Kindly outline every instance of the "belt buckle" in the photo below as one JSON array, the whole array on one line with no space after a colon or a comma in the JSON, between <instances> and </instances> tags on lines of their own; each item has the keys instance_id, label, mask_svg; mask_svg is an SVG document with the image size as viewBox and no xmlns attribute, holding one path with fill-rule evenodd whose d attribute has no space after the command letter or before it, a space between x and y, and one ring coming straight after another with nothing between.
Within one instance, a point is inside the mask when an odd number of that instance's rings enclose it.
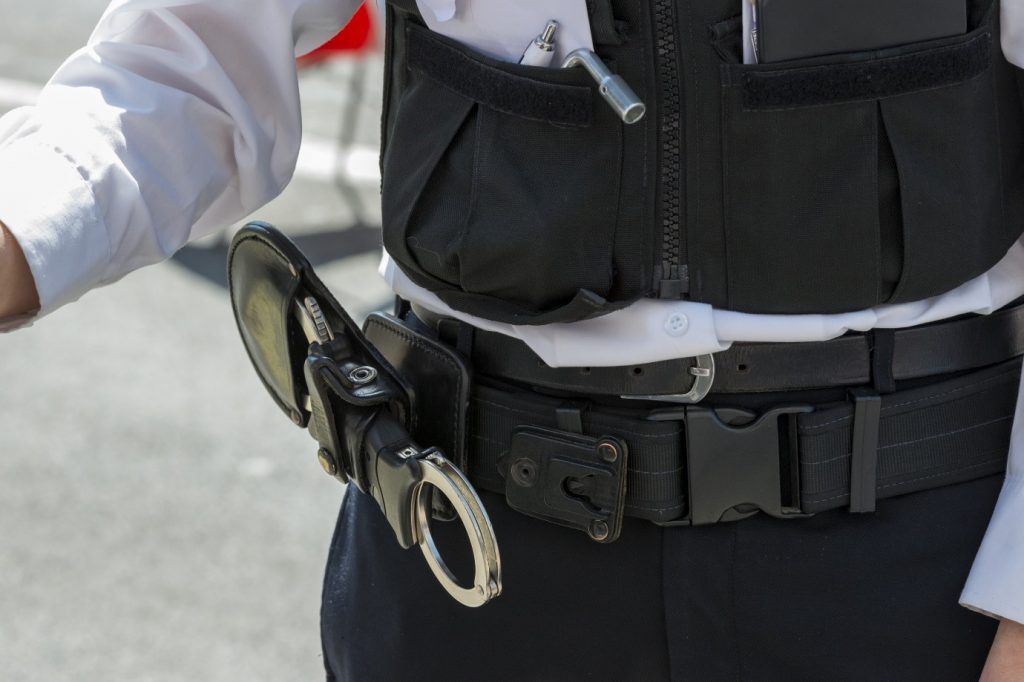
<instances>
[{"instance_id":1,"label":"belt buckle","mask_svg":"<svg viewBox=\"0 0 1024 682\"><path fill-rule=\"evenodd\" d=\"M740 520L760 511L774 517L787 519L811 516L800 510L799 465L797 455L796 416L814 411L810 405L787 405L773 408L758 416L746 410L687 407L684 412L688 513L684 519L664 525L702 525ZM671 418L672 411L667 411L654 419Z\"/></svg>"},{"instance_id":2,"label":"belt buckle","mask_svg":"<svg viewBox=\"0 0 1024 682\"><path fill-rule=\"evenodd\" d=\"M659 401L663 402L685 404L696 404L702 401L711 391L714 383L716 370L714 357L710 353L694 357L695 364L688 369L688 374L693 377L693 381L688 392L681 394L649 395L622 395L621 398L629 400Z\"/></svg>"}]
</instances>

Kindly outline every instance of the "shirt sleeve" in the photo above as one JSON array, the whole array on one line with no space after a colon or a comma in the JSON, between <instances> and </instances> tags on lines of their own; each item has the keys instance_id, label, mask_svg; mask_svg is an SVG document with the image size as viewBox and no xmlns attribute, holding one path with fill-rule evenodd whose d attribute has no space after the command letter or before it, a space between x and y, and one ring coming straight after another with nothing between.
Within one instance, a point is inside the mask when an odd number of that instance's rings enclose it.
<instances>
[{"instance_id":1,"label":"shirt sleeve","mask_svg":"<svg viewBox=\"0 0 1024 682\"><path fill-rule=\"evenodd\" d=\"M1008 61L1020 67L1024 67L1024 0L1001 0L1000 7L1001 43L1004 55Z\"/></svg>"},{"instance_id":2,"label":"shirt sleeve","mask_svg":"<svg viewBox=\"0 0 1024 682\"><path fill-rule=\"evenodd\" d=\"M44 88L37 104L10 112L0 120L0 217L23 249L37 285L43 315L76 299L93 287L113 282L135 269L167 258L186 242L241 219L276 196L290 180L297 160L301 130L295 56L329 39L349 20L360 0L116 0L107 9L85 47L69 57Z\"/></svg>"},{"instance_id":3,"label":"shirt sleeve","mask_svg":"<svg viewBox=\"0 0 1024 682\"><path fill-rule=\"evenodd\" d=\"M1024 623L1024 386L1018 400L1011 440L1007 474L990 523L960 599L962 605L985 614Z\"/></svg>"}]
</instances>

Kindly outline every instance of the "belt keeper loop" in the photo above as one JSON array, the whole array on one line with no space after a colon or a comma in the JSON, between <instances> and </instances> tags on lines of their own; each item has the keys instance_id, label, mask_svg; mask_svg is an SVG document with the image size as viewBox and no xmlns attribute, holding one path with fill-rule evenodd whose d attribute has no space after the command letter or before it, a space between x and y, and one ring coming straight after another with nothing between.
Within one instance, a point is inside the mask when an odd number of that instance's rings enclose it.
<instances>
[{"instance_id":1,"label":"belt keeper loop","mask_svg":"<svg viewBox=\"0 0 1024 682\"><path fill-rule=\"evenodd\" d=\"M475 336L475 330L473 326L456 319L443 319L437 325L437 335L442 341L454 347L457 352L465 358L471 358Z\"/></svg>"},{"instance_id":2,"label":"belt keeper loop","mask_svg":"<svg viewBox=\"0 0 1024 682\"><path fill-rule=\"evenodd\" d=\"M556 420L559 430L580 435L583 435L583 429L582 414L587 408L587 403L580 401L568 401L555 409L556 416Z\"/></svg>"},{"instance_id":3,"label":"belt keeper loop","mask_svg":"<svg viewBox=\"0 0 1024 682\"><path fill-rule=\"evenodd\" d=\"M456 342L456 349L464 358L471 358L475 339L475 330L473 326L464 323L459 326Z\"/></svg>"},{"instance_id":4,"label":"belt keeper loop","mask_svg":"<svg viewBox=\"0 0 1024 682\"><path fill-rule=\"evenodd\" d=\"M870 344L871 374L873 386L876 392L883 395L894 393L896 388L893 372L893 362L895 347L895 331L891 329L875 329L870 332L869 337Z\"/></svg>"},{"instance_id":5,"label":"belt keeper loop","mask_svg":"<svg viewBox=\"0 0 1024 682\"><path fill-rule=\"evenodd\" d=\"M849 512L854 513L863 513L874 512L876 508L877 462L881 404L881 397L870 389L858 388L850 390L850 396L854 404L850 469L850 483Z\"/></svg>"}]
</instances>

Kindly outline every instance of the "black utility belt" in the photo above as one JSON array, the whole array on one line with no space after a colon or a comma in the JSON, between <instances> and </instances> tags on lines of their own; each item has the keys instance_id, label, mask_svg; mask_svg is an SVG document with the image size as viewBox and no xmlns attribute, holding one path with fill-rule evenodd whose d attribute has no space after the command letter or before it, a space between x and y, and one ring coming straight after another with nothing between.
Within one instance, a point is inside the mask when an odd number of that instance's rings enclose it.
<instances>
[{"instance_id":1,"label":"black utility belt","mask_svg":"<svg viewBox=\"0 0 1024 682\"><path fill-rule=\"evenodd\" d=\"M472 398L468 471L476 488L505 494L511 506L524 513L588 532L594 540L614 541L625 515L667 525L699 525L740 519L759 511L785 519L846 507L852 512L874 512L876 500L965 481L1004 471L1022 363L1017 359L946 381L882 396L869 389L851 389L848 401L821 405L784 403L757 413L740 409L687 406L643 412L594 407L524 392L477 385Z\"/></svg>"},{"instance_id":2,"label":"black utility belt","mask_svg":"<svg viewBox=\"0 0 1024 682\"><path fill-rule=\"evenodd\" d=\"M696 525L741 519L759 511L786 519L844 507L853 512L874 512L876 500L1000 473L1005 467L1024 350L1024 306L1017 305L988 316L971 316L909 329L852 335L819 343L744 344L712 358L712 376L693 376L708 360L690 359L624 368L548 368L518 340L471 329L418 309L407 318L405 333L447 348L454 357L472 357L473 384L468 397L461 448L462 465L477 488L504 494L512 507L531 516L587 532L595 541L610 542L618 536L624 515L667 525ZM778 403L754 410L730 407L730 394L773 393ZM795 389L831 389L828 399L787 400ZM711 386L703 403L683 404L693 386L703 381ZM607 400L609 396L629 398L659 394L682 402ZM415 363L406 363L415 385Z\"/></svg>"},{"instance_id":3,"label":"black utility belt","mask_svg":"<svg viewBox=\"0 0 1024 682\"><path fill-rule=\"evenodd\" d=\"M971 317L915 329L815 344L775 344L673 363L608 370L550 370L522 345L439 318L372 314L361 330L319 279L301 250L272 226L254 222L236 233L228 253L232 309L252 365L280 409L317 441L317 458L327 473L373 497L403 548L419 547L439 583L461 604L480 607L502 593L499 545L478 489L503 493L511 506L525 514L586 532L595 542L614 542L627 515L667 525L699 525L740 519L759 511L784 519L842 507L858 512L872 511L878 499L995 473L1004 470L1021 369L1022 309L1012 308L987 318ZM457 581L432 539L430 517L459 518L475 558L472 584ZM837 374L850 383L835 386Z\"/></svg>"}]
</instances>

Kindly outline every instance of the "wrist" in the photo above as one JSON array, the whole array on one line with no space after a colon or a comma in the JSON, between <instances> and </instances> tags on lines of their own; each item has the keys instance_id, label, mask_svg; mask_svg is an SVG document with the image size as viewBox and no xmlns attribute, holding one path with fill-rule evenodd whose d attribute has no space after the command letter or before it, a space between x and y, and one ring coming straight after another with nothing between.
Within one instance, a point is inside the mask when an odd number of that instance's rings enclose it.
<instances>
[{"instance_id":1,"label":"wrist","mask_svg":"<svg viewBox=\"0 0 1024 682\"><path fill-rule=\"evenodd\" d=\"M26 314L38 310L40 303L34 279L21 247L4 224L0 221L0 319Z\"/></svg>"}]
</instances>

